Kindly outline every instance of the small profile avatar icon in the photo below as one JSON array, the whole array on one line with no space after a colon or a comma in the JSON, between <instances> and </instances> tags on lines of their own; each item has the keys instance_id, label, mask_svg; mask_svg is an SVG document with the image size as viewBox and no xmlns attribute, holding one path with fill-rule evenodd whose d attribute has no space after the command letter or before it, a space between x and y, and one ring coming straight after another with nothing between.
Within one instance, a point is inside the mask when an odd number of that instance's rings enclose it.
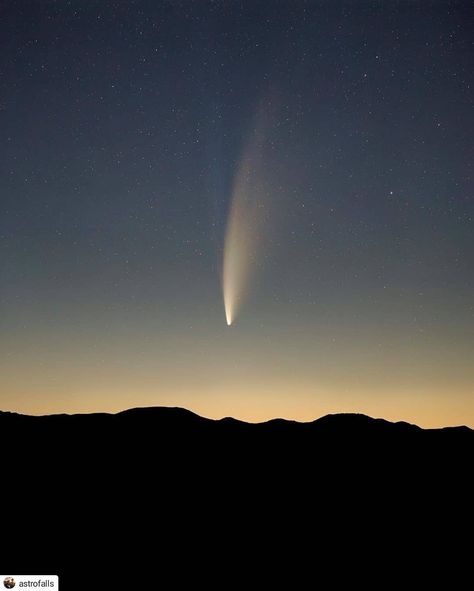
<instances>
[{"instance_id":1,"label":"small profile avatar icon","mask_svg":"<svg viewBox=\"0 0 474 591\"><path fill-rule=\"evenodd\" d=\"M15 587L16 583L13 577L6 577L4 580L4 584L5 588L9 589L13 589Z\"/></svg>"}]
</instances>

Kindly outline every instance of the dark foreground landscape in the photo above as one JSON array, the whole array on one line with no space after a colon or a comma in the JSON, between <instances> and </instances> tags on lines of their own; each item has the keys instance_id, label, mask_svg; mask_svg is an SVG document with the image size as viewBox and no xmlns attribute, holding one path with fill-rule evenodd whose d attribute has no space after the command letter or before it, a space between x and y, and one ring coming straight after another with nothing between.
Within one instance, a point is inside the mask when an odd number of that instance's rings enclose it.
<instances>
[{"instance_id":1,"label":"dark foreground landscape","mask_svg":"<svg viewBox=\"0 0 474 591\"><path fill-rule=\"evenodd\" d=\"M346 538L356 547L359 534L370 530L374 545L379 537L403 536L404 542L416 544L419 533L443 527L459 527L465 522L472 492L471 473L474 444L474 431L466 427L427 430L405 423L393 423L356 414L330 415L306 424L279 419L259 424L249 424L229 418L213 421L179 408L139 408L115 414L63 415L36 417L0 412L0 436L2 451L4 530L9 532L5 558L11 572L24 572L25 567L40 572L69 572L70 589L79 575L74 567L87 555L87 563L100 565L103 551L128 560L135 553L149 565L155 564L157 547L162 561L184 556L225 554L241 566L240 552L252 553L259 562L260 547L291 550L296 540L317 539L336 548ZM113 568L118 568L121 559L114 557ZM80 572L80 580L86 581L87 570ZM176 582L185 571L174 571ZM305 543L308 553L314 547Z\"/></svg>"}]
</instances>

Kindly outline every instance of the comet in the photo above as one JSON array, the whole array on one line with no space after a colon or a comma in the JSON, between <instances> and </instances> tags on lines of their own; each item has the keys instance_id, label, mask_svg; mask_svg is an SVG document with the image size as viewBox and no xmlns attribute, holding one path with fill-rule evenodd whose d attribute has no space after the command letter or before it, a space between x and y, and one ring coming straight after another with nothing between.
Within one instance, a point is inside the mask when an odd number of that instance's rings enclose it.
<instances>
[{"instance_id":1,"label":"comet","mask_svg":"<svg viewBox=\"0 0 474 591\"><path fill-rule=\"evenodd\" d=\"M233 324L248 293L252 278L255 272L260 253L263 227L266 221L268 206L267 200L268 190L265 183L263 161L266 136L269 126L268 110L260 108L257 114L255 127L243 151L234 181L225 237L222 275L224 304L226 321L229 327Z\"/></svg>"}]
</instances>

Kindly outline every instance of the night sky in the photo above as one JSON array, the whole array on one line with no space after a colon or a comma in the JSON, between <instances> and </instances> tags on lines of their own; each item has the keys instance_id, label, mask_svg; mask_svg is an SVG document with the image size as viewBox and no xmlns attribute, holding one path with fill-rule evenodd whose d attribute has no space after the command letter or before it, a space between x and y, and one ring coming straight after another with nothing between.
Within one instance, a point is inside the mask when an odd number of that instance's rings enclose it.
<instances>
[{"instance_id":1,"label":"night sky","mask_svg":"<svg viewBox=\"0 0 474 591\"><path fill-rule=\"evenodd\" d=\"M474 264L472 170L474 13L471 2L259 1L205 1L6 0L0 6L0 409L29 413L115 411L136 406L183 406L208 417L232 416L253 421L279 416L309 420L330 412L358 412L430 426L474 423ZM248 286L235 322L227 327L222 291L224 246L231 201L242 185L262 218L255 224Z\"/></svg>"}]
</instances>

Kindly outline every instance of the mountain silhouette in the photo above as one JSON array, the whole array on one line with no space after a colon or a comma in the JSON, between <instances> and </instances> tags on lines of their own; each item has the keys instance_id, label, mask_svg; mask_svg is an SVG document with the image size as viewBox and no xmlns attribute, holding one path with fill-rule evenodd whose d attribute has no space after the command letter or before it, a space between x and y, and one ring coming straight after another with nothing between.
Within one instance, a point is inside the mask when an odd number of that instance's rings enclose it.
<instances>
[{"instance_id":1,"label":"mountain silhouette","mask_svg":"<svg viewBox=\"0 0 474 591\"><path fill-rule=\"evenodd\" d=\"M0 412L0 440L6 449L14 442L17 446L9 456L15 460L20 459L23 464L30 464L36 458L44 464L60 465L63 452L67 450L70 458L87 462L92 469L100 459L109 462L124 462L132 456L137 464L152 459L161 463L186 462L199 456L202 466L210 466L224 455L228 466L231 461L247 463L249 467L260 461L285 467L291 457L291 465L302 464L342 462L346 464L356 458L361 465L369 463L384 453L385 461L405 461L407 466L422 456L425 465L431 461L442 467L444 457L453 462L474 448L474 431L465 426L436 429L426 429L404 422L393 423L382 419L375 419L362 414L337 414L324 416L311 422L301 422L279 419L253 424L227 417L219 420L207 419L183 408L159 407L130 409L114 414L101 413L89 414L31 416L8 412ZM21 442L30 442L24 448Z\"/></svg>"}]
</instances>

